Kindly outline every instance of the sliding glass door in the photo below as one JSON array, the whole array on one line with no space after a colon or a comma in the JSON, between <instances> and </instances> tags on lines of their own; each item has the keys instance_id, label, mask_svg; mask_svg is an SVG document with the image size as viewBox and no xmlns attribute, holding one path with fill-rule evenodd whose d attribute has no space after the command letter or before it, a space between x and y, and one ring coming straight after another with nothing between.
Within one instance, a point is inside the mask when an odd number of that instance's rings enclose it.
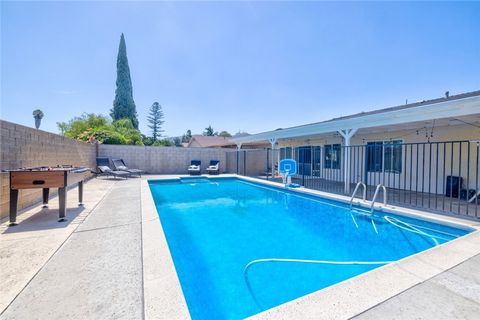
<instances>
[{"instance_id":1,"label":"sliding glass door","mask_svg":"<svg viewBox=\"0 0 480 320\"><path fill-rule=\"evenodd\" d=\"M312 173L312 147L308 146L306 147L297 147L295 153L296 157L295 157L298 164L298 174L303 175L303 174L307 175L311 175Z\"/></svg>"}]
</instances>

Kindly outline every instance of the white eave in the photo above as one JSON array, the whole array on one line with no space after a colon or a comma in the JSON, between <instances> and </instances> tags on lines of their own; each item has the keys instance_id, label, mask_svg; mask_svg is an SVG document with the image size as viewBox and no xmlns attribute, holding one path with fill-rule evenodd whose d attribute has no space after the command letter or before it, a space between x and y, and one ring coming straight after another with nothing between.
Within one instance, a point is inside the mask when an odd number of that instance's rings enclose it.
<instances>
[{"instance_id":1,"label":"white eave","mask_svg":"<svg viewBox=\"0 0 480 320\"><path fill-rule=\"evenodd\" d=\"M263 141L271 139L284 139L308 136L334 132L341 130L352 129L370 128L384 126L389 126L421 121L427 121L435 119L454 118L476 114L480 114L480 94L459 99L445 100L444 101L400 109L392 110L380 111L376 113L369 113L362 115L337 119L294 127L265 132L243 137L231 139L238 144L257 141Z\"/></svg>"}]
</instances>

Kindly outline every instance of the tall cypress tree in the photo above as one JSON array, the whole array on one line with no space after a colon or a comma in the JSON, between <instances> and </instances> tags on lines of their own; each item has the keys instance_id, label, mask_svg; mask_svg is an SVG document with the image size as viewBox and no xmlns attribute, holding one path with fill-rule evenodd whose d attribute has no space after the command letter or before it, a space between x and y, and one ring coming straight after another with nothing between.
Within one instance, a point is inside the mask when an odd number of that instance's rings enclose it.
<instances>
[{"instance_id":1,"label":"tall cypress tree","mask_svg":"<svg viewBox=\"0 0 480 320\"><path fill-rule=\"evenodd\" d=\"M133 91L128 62L125 41L123 33L122 32L117 59L117 75L116 84L115 99L113 103L113 107L110 114L114 121L123 118L129 118L135 128L138 128L138 122L136 108L133 98Z\"/></svg>"}]
</instances>

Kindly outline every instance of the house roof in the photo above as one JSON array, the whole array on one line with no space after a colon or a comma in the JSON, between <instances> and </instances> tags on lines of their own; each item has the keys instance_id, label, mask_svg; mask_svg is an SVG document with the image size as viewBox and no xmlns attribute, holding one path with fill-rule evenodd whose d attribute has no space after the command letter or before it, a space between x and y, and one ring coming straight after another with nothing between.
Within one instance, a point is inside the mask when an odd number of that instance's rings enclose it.
<instances>
[{"instance_id":1,"label":"house roof","mask_svg":"<svg viewBox=\"0 0 480 320\"><path fill-rule=\"evenodd\" d=\"M465 98L471 97L480 96L480 90L464 93L447 97L445 95L444 97L427 100L418 101L413 103L385 108L366 112L362 112L351 115L339 117L324 121L323 122L335 121L337 120L353 118L373 114L385 113L393 111L406 109L413 108L420 106L425 106L435 104L446 101L453 101Z\"/></svg>"},{"instance_id":2,"label":"house roof","mask_svg":"<svg viewBox=\"0 0 480 320\"><path fill-rule=\"evenodd\" d=\"M231 145L235 145L235 143L228 138L227 138L220 136L211 136L197 135L193 135L189 143L188 142L188 146L189 148L192 144L194 142L198 143L200 146L205 148L210 147L218 147Z\"/></svg>"},{"instance_id":3,"label":"house roof","mask_svg":"<svg viewBox=\"0 0 480 320\"><path fill-rule=\"evenodd\" d=\"M305 136L325 133L348 129L356 129L383 126L388 126L419 121L423 121L453 117L459 117L474 114L480 114L480 90L447 97L437 98L435 99L381 109L368 112L364 112L319 122L254 134L247 137L233 138L234 143L241 143L274 139L281 139Z\"/></svg>"}]
</instances>

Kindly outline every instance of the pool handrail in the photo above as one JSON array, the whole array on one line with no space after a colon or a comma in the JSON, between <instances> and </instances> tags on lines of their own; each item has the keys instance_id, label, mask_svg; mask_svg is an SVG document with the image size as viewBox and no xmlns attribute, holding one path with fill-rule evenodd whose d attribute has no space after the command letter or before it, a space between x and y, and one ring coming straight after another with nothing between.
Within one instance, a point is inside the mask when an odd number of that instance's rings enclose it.
<instances>
[{"instance_id":1,"label":"pool handrail","mask_svg":"<svg viewBox=\"0 0 480 320\"><path fill-rule=\"evenodd\" d=\"M361 181L359 181L356 185L356 186L352 194L350 201L350 209L352 209L353 205L353 201L358 190L360 186L363 186L363 201L366 201L366 185Z\"/></svg>"},{"instance_id":2,"label":"pool handrail","mask_svg":"<svg viewBox=\"0 0 480 320\"><path fill-rule=\"evenodd\" d=\"M372 199L371 205L370 212L373 213L374 209L375 202L379 192L380 188L384 189L383 190L383 206L386 206L387 204L387 192L386 187L382 184L378 184L375 191L374 195Z\"/></svg>"}]
</instances>

